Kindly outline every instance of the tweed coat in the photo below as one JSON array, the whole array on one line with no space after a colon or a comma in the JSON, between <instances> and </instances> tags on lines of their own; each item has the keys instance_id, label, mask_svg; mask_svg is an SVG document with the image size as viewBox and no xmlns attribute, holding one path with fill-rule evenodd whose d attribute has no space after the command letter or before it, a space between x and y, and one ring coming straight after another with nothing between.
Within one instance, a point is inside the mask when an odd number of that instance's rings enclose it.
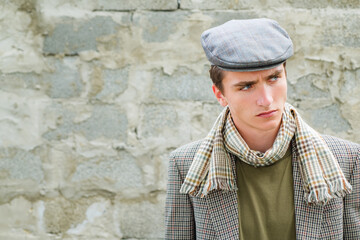
<instances>
[{"instance_id":1,"label":"tweed coat","mask_svg":"<svg viewBox=\"0 0 360 240\"><path fill-rule=\"evenodd\" d=\"M192 197L187 194L180 194L179 190L189 169L195 154L201 143L201 140L176 149L170 156L165 216L166 234L165 239L180 239L184 240L199 239L239 239L238 213L237 192L214 191L204 198ZM360 145L330 136L322 136L326 142L339 163L346 178L352 186L352 193L343 198L332 199L324 206L308 205L305 200L299 168L298 155L293 139L292 144L292 158L296 231L296 239L306 240L325 239L337 240L344 239L353 240L360 239ZM235 157L232 156L233 173L236 177L235 164Z\"/></svg>"}]
</instances>

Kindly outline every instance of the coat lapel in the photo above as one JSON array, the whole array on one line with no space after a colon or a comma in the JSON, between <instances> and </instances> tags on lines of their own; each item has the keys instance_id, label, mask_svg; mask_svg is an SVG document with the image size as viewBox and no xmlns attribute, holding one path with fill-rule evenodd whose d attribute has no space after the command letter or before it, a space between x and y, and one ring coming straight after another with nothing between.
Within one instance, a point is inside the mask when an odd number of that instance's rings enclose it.
<instances>
[{"instance_id":1,"label":"coat lapel","mask_svg":"<svg viewBox=\"0 0 360 240\"><path fill-rule=\"evenodd\" d=\"M207 201L209 210L214 228L217 234L217 239L239 239L238 211L237 198L237 192L235 191L228 192L222 191L214 191L207 196Z\"/></svg>"},{"instance_id":2,"label":"coat lapel","mask_svg":"<svg viewBox=\"0 0 360 240\"><path fill-rule=\"evenodd\" d=\"M300 170L300 166L299 160L294 142L293 141L292 148L292 161L293 167L294 189L294 197L295 211L296 233L296 239L318 239L321 228L322 219L323 213L323 206L312 205L308 205L305 200L303 186L301 178Z\"/></svg>"},{"instance_id":3,"label":"coat lapel","mask_svg":"<svg viewBox=\"0 0 360 240\"><path fill-rule=\"evenodd\" d=\"M208 208L210 213L213 225L217 235L217 239L239 239L239 223L238 206L237 191L212 191L207 197ZM231 160L233 173L236 178L236 172L235 157L231 155Z\"/></svg>"}]
</instances>

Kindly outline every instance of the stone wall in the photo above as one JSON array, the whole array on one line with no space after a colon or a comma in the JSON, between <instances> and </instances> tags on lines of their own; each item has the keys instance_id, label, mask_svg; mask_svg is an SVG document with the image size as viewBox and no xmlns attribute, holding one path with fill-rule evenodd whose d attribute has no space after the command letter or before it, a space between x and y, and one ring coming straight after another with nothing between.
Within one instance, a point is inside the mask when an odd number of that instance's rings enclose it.
<instances>
[{"instance_id":1,"label":"stone wall","mask_svg":"<svg viewBox=\"0 0 360 240\"><path fill-rule=\"evenodd\" d=\"M35 239L163 239L164 204L167 175L167 158L169 153L180 145L204 137L221 109L212 94L208 71L209 66L200 44L200 34L206 29L232 19L267 17L275 19L288 31L294 42L295 54L288 62L289 102L297 107L309 124L321 132L360 142L360 2L355 0L281 0L113 0L0 0L0 182L0 239L14 240Z\"/></svg>"}]
</instances>

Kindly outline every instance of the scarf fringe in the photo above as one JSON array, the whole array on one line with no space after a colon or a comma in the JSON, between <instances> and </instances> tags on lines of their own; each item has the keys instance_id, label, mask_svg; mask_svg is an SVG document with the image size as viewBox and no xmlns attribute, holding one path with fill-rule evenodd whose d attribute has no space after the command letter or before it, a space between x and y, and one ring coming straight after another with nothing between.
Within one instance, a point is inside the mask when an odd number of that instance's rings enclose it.
<instances>
[{"instance_id":1,"label":"scarf fringe","mask_svg":"<svg viewBox=\"0 0 360 240\"><path fill-rule=\"evenodd\" d=\"M215 190L234 191L236 191L237 190L235 180L224 179L212 178L210 182L209 180L209 185L211 186L205 185L204 187L205 191L203 193L201 197L203 198L211 192Z\"/></svg>"},{"instance_id":2,"label":"scarf fringe","mask_svg":"<svg viewBox=\"0 0 360 240\"><path fill-rule=\"evenodd\" d=\"M330 189L331 195L334 197L340 197L342 198L346 196L346 195L351 193L352 189L352 187L348 181L344 180L337 180L333 185L329 184L328 185Z\"/></svg>"},{"instance_id":3,"label":"scarf fringe","mask_svg":"<svg viewBox=\"0 0 360 240\"><path fill-rule=\"evenodd\" d=\"M225 190L230 191L237 190L235 181L234 180L220 179L212 179L210 188L209 188L208 192L210 192L214 190Z\"/></svg>"},{"instance_id":4,"label":"scarf fringe","mask_svg":"<svg viewBox=\"0 0 360 240\"><path fill-rule=\"evenodd\" d=\"M221 179L213 179L208 183L201 187L201 186L194 187L194 189L192 189L192 187L187 186L183 184L180 190L180 193L189 194L190 196L203 198L209 194L211 192L216 190L233 191L237 191L236 183L235 180Z\"/></svg>"},{"instance_id":5,"label":"scarf fringe","mask_svg":"<svg viewBox=\"0 0 360 240\"><path fill-rule=\"evenodd\" d=\"M342 198L351 193L352 189L352 187L349 182L341 180L339 180L332 184L328 181L327 182L328 189L316 190L311 190L309 194L309 192L305 191L304 198L305 196L305 201L309 204L313 204L324 205L329 201L334 198Z\"/></svg>"}]
</instances>

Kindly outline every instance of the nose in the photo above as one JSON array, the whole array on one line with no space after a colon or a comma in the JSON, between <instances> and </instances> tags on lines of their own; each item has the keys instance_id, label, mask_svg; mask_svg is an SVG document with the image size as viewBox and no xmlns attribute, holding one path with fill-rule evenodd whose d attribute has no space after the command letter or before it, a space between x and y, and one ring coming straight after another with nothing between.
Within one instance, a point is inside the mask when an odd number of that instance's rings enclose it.
<instances>
[{"instance_id":1,"label":"nose","mask_svg":"<svg viewBox=\"0 0 360 240\"><path fill-rule=\"evenodd\" d=\"M272 104L273 100L272 91L271 86L265 85L264 85L259 88L259 94L257 100L257 104L260 106L268 107Z\"/></svg>"}]
</instances>

